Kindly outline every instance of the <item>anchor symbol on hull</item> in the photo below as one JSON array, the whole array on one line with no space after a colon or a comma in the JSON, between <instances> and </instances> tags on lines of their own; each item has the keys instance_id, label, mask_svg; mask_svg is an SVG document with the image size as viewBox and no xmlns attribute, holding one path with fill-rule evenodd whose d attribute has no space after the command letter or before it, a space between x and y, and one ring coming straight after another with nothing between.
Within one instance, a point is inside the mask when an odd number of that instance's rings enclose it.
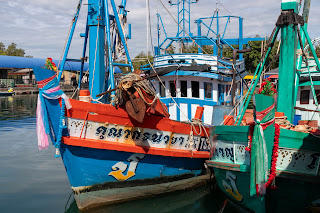
<instances>
[{"instance_id":1,"label":"anchor symbol on hull","mask_svg":"<svg viewBox=\"0 0 320 213\"><path fill-rule=\"evenodd\" d=\"M128 166L128 165L123 162L119 162L112 166L112 170L115 170L111 172L107 175L113 176L116 179L120 181L124 181L127 180L132 177L135 176L135 172L138 164L140 160L144 158L145 154L132 154L127 160L127 162L130 162L129 167L129 169ZM127 170L127 174L125 176L124 172ZM128 170L126 169L128 168Z\"/></svg>"}]
</instances>

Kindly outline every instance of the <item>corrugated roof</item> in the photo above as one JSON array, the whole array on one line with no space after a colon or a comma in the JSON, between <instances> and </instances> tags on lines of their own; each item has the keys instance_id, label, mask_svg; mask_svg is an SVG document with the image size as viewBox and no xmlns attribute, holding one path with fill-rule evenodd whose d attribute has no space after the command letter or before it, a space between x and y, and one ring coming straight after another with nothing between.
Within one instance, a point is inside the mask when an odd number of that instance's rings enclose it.
<instances>
[{"instance_id":1,"label":"corrugated roof","mask_svg":"<svg viewBox=\"0 0 320 213\"><path fill-rule=\"evenodd\" d=\"M13 56L8 56L0 55L0 67L5 68L16 68L20 69L38 67L44 67L46 59L34 58L21 57ZM80 62L74 62L68 61L65 63L64 70L74 71L79 70L80 70L81 64ZM89 63L85 63L84 66L84 70L87 70L89 67ZM53 62L57 65L59 64L59 60L53 60Z\"/></svg>"}]
</instances>

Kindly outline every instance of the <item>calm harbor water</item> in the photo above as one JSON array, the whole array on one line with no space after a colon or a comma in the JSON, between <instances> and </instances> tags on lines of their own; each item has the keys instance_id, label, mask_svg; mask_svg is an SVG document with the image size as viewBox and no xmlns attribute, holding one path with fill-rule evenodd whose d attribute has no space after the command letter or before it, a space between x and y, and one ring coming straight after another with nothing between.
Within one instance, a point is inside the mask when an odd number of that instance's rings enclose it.
<instances>
[{"instance_id":1,"label":"calm harbor water","mask_svg":"<svg viewBox=\"0 0 320 213\"><path fill-rule=\"evenodd\" d=\"M24 96L0 97L0 190L0 212L9 213L32 212L61 213L66 212L71 213L75 213L79 212L72 195L69 182L61 158L54 158L54 147L51 145L49 149L39 151L37 146L36 125L36 120L35 116L37 97L36 95L26 95ZM200 213L214 213L219 211L225 199L215 186L199 188L192 190L140 200L92 210L88 213L119 212L152 212L191 213L195 212ZM229 203L227 204L224 212L235 212Z\"/></svg>"}]
</instances>

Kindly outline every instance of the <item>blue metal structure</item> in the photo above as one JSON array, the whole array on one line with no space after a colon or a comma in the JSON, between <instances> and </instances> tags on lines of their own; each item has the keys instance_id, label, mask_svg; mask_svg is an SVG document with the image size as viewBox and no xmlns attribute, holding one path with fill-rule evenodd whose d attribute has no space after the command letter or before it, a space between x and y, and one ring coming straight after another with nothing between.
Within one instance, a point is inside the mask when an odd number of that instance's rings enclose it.
<instances>
[{"instance_id":1,"label":"blue metal structure","mask_svg":"<svg viewBox=\"0 0 320 213\"><path fill-rule=\"evenodd\" d=\"M178 31L176 35L178 37L180 37L182 33L182 38L186 38L187 37L191 34L190 15L190 5L198 2L198 0L194 1L188 0L177 0L176 4L171 2L173 1L169 1L170 5L177 5L178 13ZM186 35L186 33L189 34L189 35ZM186 17L187 15L187 19ZM182 27L181 25L182 23Z\"/></svg>"},{"instance_id":2,"label":"blue metal structure","mask_svg":"<svg viewBox=\"0 0 320 213\"><path fill-rule=\"evenodd\" d=\"M249 41L261 41L263 38L244 38L243 33L243 18L239 16L225 15L220 15L218 7L215 11L213 15L209 17L200 18L195 21L197 27L195 35L191 31L190 10L191 4L196 3L198 1L186 0L179 0L175 1L169 1L170 6L177 6L177 32L175 36L170 36L166 30L160 14L157 14L158 45L154 47L155 56L152 67L147 64L141 68L146 71L154 71L160 73L161 77L161 82L155 79L154 85L162 102L168 107L171 119L181 121L191 120L197 106L204 107L203 121L208 124L216 124L217 117L212 116L218 105L232 105L241 95L244 82L240 80L246 75L243 53L239 53L239 58L230 59L222 55L224 48L229 48L235 51L241 51ZM226 34L231 21L238 24L238 33L231 38ZM194 48L189 52L187 47L194 44ZM179 47L179 51L169 53L177 47ZM207 49L208 45L213 49ZM164 87L167 87L164 93ZM223 28L220 26L225 24Z\"/></svg>"},{"instance_id":3,"label":"blue metal structure","mask_svg":"<svg viewBox=\"0 0 320 213\"><path fill-rule=\"evenodd\" d=\"M131 37L131 29L129 29L129 35L125 36L122 25L124 24L124 20L127 14L125 8L126 4L126 0L122 0L121 4L118 11L116 6L114 0L88 0L88 9L87 22L85 32L80 35L84 38L84 45L82 57L79 61L83 64L86 59L86 53L87 45L89 45L89 87L91 96L95 98L99 94L103 92L108 88L114 89L115 85L113 73L115 65L119 66L130 67L133 72L133 67L125 41ZM67 59L68 52L70 47L74 31L80 11L82 0L79 0L76 13L75 13L72 25L64 53L58 79L60 79L64 66L65 62L72 59ZM115 55L116 51L115 47L119 41L121 41L126 57L128 64L118 63L115 62L116 58ZM117 29L117 34L111 37L112 26ZM108 67L109 75L107 79L107 86L106 83L106 78L104 70ZM105 60L105 45L107 48L107 63ZM106 97L99 100L104 103L107 101ZM110 4L113 14L110 14L109 10ZM81 76L83 71L83 66L80 70ZM81 83L79 80L79 89ZM122 19L119 18L121 15Z\"/></svg>"},{"instance_id":4,"label":"blue metal structure","mask_svg":"<svg viewBox=\"0 0 320 213\"><path fill-rule=\"evenodd\" d=\"M197 24L197 34L195 37L191 31L190 22L190 3L196 3L197 1L193 2L186 0L184 0L174 4L170 1L168 2L172 5L177 5L178 9L178 29L176 36L172 37L168 36L166 31L160 14L157 14L158 22L157 20L158 28L158 44L155 48L155 56L161 55L161 50L166 52L169 47L175 42L188 43L192 42L199 46L198 53L203 53L202 48L205 45L209 45L213 46L213 55L218 55L218 49L221 49L220 56L222 56L223 45L226 45L232 49L234 49L233 45L239 45L239 50L243 50L243 45L248 45L248 41L261 41L263 38L243 38L243 18L239 16L225 15L227 16L219 16L219 10L216 10L211 17L200 18L194 22ZM238 22L238 26L239 30L238 34L238 38L225 38L228 25L235 18ZM160 41L160 33L162 27L165 37L161 43ZM219 26L222 21L226 22L223 31L221 31ZM240 53L239 57L240 61L244 56ZM188 19L185 18L186 12L188 15ZM188 4L188 11L186 8L185 4ZM186 22L188 25L188 30L186 27ZM210 24L205 22L210 21ZM181 6L182 4L182 9L179 9ZM216 23L214 28L214 23Z\"/></svg>"}]
</instances>

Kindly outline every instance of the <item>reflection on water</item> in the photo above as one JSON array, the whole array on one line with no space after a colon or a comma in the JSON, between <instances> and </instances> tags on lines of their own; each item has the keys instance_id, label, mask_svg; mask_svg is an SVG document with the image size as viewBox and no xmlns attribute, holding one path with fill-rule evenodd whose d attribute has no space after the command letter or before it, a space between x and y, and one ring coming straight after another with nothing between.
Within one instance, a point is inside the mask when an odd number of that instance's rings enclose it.
<instances>
[{"instance_id":1,"label":"reflection on water","mask_svg":"<svg viewBox=\"0 0 320 213\"><path fill-rule=\"evenodd\" d=\"M3 120L11 119L15 119L26 116L31 117L35 116L36 111L37 99L37 95L16 95L18 96L0 97L0 119Z\"/></svg>"},{"instance_id":2,"label":"reflection on water","mask_svg":"<svg viewBox=\"0 0 320 213\"><path fill-rule=\"evenodd\" d=\"M37 95L27 95L23 96L4 97L0 98L0 190L0 212L8 212L12 213L29 212L35 213L39 212L54 213L80 213L71 193L70 185L65 170L64 166L60 158L57 159L53 156L55 151L53 145L46 150L39 151L37 144L35 111L36 112ZM144 199L92 210L86 213L125 212L148 212L155 213L160 212L183 213L193 212L202 213L213 213L218 212L224 200L224 198L220 192L211 186L211 187L202 188L180 192L172 194L157 196L153 198ZM233 212L230 205L227 206L224 212Z\"/></svg>"},{"instance_id":3,"label":"reflection on water","mask_svg":"<svg viewBox=\"0 0 320 213\"><path fill-rule=\"evenodd\" d=\"M135 201L118 204L105 207L92 209L82 213L119 213L128 212L151 213L218 213L225 199L221 192L216 187L212 186L205 186L190 190L167 194L163 195L159 195L155 197L142 199ZM73 200L69 207L64 213L79 213L76 202ZM223 212L228 213L235 212L231 205L226 205L226 206Z\"/></svg>"}]
</instances>

